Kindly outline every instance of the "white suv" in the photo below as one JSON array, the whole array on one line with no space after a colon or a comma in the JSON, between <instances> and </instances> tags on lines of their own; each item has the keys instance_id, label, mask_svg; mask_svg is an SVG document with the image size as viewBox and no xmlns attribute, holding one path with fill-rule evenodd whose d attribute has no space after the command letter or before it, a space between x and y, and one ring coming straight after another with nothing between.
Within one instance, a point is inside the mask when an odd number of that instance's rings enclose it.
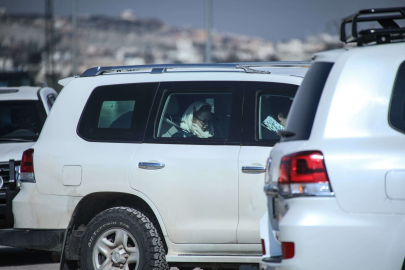
<instances>
[{"instance_id":1,"label":"white suv","mask_svg":"<svg viewBox=\"0 0 405 270\"><path fill-rule=\"evenodd\" d=\"M274 232L268 234L281 242L281 248L263 261L262 268L272 269L404 269L405 247L405 44L404 27L400 27L394 20L405 19L405 8L397 8L364 10L343 20L341 41L356 42L359 46L315 54L312 65L298 91L290 112L285 131L281 132L284 137L273 149L270 156L265 189L269 196L269 215ZM373 21L379 21L384 28L359 30L359 23L364 22L368 24ZM353 39L346 40L345 25L353 22ZM279 254L284 258L276 262Z\"/></svg>"},{"instance_id":2,"label":"white suv","mask_svg":"<svg viewBox=\"0 0 405 270\"><path fill-rule=\"evenodd\" d=\"M21 193L12 201L15 220L14 230L0 232L0 244L47 250L64 251L62 265L72 269L80 265L81 269L121 269L166 269L168 264L185 269L196 266L207 268L236 268L242 264L259 264L261 257L261 246L259 234L259 220L266 211L265 203L266 197L262 192L266 159L270 149L279 139L276 132L282 129L294 96L309 63L270 63L252 64L174 65L90 68L79 78L69 78L60 82L65 85L46 123L39 139L32 149L24 153L21 174L21 179L35 179L36 183L23 183Z\"/></svg>"},{"instance_id":3,"label":"white suv","mask_svg":"<svg viewBox=\"0 0 405 270\"><path fill-rule=\"evenodd\" d=\"M12 201L19 191L19 169L22 153L27 149L33 146L35 142L38 138L46 118L58 94L52 88L46 87L38 87L32 86L28 74L24 72L0 72L0 228L12 228L14 221L12 209Z\"/></svg>"}]
</instances>

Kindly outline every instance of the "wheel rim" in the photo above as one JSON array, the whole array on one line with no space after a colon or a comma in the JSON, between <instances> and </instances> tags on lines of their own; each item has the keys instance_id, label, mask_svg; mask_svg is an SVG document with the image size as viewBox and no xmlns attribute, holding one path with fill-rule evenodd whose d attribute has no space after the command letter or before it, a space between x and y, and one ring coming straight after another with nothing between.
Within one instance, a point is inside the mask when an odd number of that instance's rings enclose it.
<instances>
[{"instance_id":1,"label":"wheel rim","mask_svg":"<svg viewBox=\"0 0 405 270\"><path fill-rule=\"evenodd\" d=\"M94 269L101 270L114 270L118 269L131 270L137 270L139 265L139 248L137 243L132 234L125 230L120 228L113 228L104 232L98 239L94 246L92 256Z\"/></svg>"}]
</instances>

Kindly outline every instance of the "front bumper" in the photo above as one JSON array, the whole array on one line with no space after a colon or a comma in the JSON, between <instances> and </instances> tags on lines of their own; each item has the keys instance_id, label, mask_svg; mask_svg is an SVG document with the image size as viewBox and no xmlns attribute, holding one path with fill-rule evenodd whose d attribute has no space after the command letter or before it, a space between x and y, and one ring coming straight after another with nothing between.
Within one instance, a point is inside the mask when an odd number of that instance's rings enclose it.
<instances>
[{"instance_id":1,"label":"front bumper","mask_svg":"<svg viewBox=\"0 0 405 270\"><path fill-rule=\"evenodd\" d=\"M12 228L14 224L14 217L12 209L12 202L15 197L19 193L20 189L17 185L17 181L20 162L19 161L9 160L9 162L0 162L0 176L1 180L0 193L0 229L7 228Z\"/></svg>"},{"instance_id":2,"label":"front bumper","mask_svg":"<svg viewBox=\"0 0 405 270\"><path fill-rule=\"evenodd\" d=\"M336 198L307 197L288 199L288 210L279 224L280 232L280 238L282 242L295 242L295 254L293 258L284 260L280 263L262 263L264 270L277 269L290 270L309 269L313 270L324 269L401 269L405 255L405 233L405 215L377 214L357 214L344 212L339 206Z\"/></svg>"}]
</instances>

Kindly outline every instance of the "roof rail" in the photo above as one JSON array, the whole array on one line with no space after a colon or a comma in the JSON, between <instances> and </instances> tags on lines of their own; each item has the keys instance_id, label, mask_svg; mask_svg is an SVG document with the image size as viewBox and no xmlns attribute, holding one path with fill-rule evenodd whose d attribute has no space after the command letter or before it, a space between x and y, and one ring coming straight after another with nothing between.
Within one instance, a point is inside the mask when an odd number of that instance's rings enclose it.
<instances>
[{"instance_id":1,"label":"roof rail","mask_svg":"<svg viewBox=\"0 0 405 270\"><path fill-rule=\"evenodd\" d=\"M357 13L342 19L340 33L340 40L345 43L351 43L355 42L359 45L375 42L378 44L390 43L394 41L405 40L405 27L400 27L394 20L401 20L405 19L405 7L396 7L394 8L389 8L369 9L361 10ZM358 30L358 23L362 22L378 22L382 28ZM350 37L346 35L346 26L349 22L352 24ZM384 14L379 16L375 14Z\"/></svg>"},{"instance_id":2,"label":"roof rail","mask_svg":"<svg viewBox=\"0 0 405 270\"><path fill-rule=\"evenodd\" d=\"M91 68L85 71L81 76L82 77L96 76L101 75L105 73L123 73L139 71L146 70L150 70L150 74L156 74L165 73L169 69L207 68L218 69L230 69L243 70L247 73L261 73L268 74L271 72L252 69L249 67L266 67L275 66L282 67L309 66L312 62L303 61L299 62L295 61L277 62L250 62L228 63L204 64L167 64L145 65L121 66L97 67Z\"/></svg>"},{"instance_id":3,"label":"roof rail","mask_svg":"<svg viewBox=\"0 0 405 270\"><path fill-rule=\"evenodd\" d=\"M239 62L229 63L232 64L238 64L239 66L254 67L304 67L309 66L311 65L311 61L269 61L267 62Z\"/></svg>"},{"instance_id":4,"label":"roof rail","mask_svg":"<svg viewBox=\"0 0 405 270\"><path fill-rule=\"evenodd\" d=\"M146 69L152 69L151 73L155 74L156 73L162 73L166 72L166 69L181 68L228 68L233 69L231 68L236 68L236 64L158 64L154 65L143 65L123 66L97 67L91 68L85 71L80 77L94 76L101 75L105 73L110 73L131 72L138 71Z\"/></svg>"}]
</instances>

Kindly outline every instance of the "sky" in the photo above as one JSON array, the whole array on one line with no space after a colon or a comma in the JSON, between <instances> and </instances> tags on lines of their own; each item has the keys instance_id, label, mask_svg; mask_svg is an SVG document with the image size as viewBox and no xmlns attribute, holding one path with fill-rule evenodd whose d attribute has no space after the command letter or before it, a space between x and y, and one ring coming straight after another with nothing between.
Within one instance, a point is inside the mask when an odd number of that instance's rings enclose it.
<instances>
[{"instance_id":1,"label":"sky","mask_svg":"<svg viewBox=\"0 0 405 270\"><path fill-rule=\"evenodd\" d=\"M213 0L213 27L215 31L232 33L262 38L267 40L278 41L294 38L302 38L308 35L325 32L337 35L341 19L354 13L361 9L405 6L405 0ZM126 9L132 9L139 18L156 18L172 26L204 28L204 0L78 0L78 14L117 16ZM5 8L7 14L27 14L31 13L44 14L45 0L0 0L0 8ZM54 0L54 14L65 15L71 15L72 0Z\"/></svg>"}]
</instances>

